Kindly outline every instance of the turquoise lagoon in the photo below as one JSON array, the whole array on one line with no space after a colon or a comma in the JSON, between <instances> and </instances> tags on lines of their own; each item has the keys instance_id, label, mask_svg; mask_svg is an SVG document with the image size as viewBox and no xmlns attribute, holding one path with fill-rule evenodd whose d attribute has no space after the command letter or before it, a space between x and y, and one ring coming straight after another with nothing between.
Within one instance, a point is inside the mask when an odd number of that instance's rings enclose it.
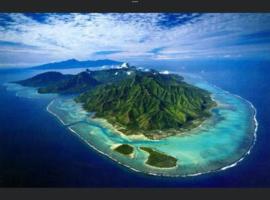
<instances>
[{"instance_id":1,"label":"turquoise lagoon","mask_svg":"<svg viewBox=\"0 0 270 200\"><path fill-rule=\"evenodd\" d=\"M74 102L73 96L62 96L54 94L38 94L35 88L24 87L14 84L6 84L7 90L16 91L16 96L31 98L51 98L52 100L46 110L52 114L74 133L90 146L96 150L112 159L118 163L136 171L143 172L148 174L164 176L193 176L216 171L224 170L237 165L237 163L243 160L245 156L249 154L256 140L257 121L256 120L256 111L250 102L236 95L234 95L203 80L196 76L185 74L185 80L212 93L212 97L218 104L217 108L212 109L213 116L207 120L199 127L188 131L184 134L174 136L159 140L151 140L139 137L135 138L128 137L115 131L112 126L103 120L97 120L92 118L93 114L85 111L80 104ZM149 147L177 158L177 166L173 168L162 169L153 167L145 164L148 154L138 148L142 146ZM128 157L111 150L117 144L129 144L135 147L133 158Z\"/></svg>"}]
</instances>

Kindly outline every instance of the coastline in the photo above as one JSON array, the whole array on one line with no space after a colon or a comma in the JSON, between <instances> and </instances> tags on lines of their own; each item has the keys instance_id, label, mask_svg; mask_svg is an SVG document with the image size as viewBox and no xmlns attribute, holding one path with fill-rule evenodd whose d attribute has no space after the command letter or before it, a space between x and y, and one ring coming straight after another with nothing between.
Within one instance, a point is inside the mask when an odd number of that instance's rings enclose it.
<instances>
[{"instance_id":1,"label":"coastline","mask_svg":"<svg viewBox=\"0 0 270 200\"><path fill-rule=\"evenodd\" d=\"M112 124L108 122L105 118L95 118L90 117L91 120L96 122L102 125L106 128L111 130L122 137L127 138L130 140L134 141L135 140L142 140L155 142L155 141L157 142L163 139L174 136L184 136L188 132L191 130L196 130L201 128L211 117L201 120L196 126L191 129L186 129L181 131L173 130L169 130L174 133L176 133L171 135L158 138L155 139L146 137L145 135L141 133L139 134L135 134L127 135L122 132L116 127ZM219 106L218 102L216 100L217 105L209 109L209 111L211 111ZM165 132L164 130L163 132Z\"/></svg>"},{"instance_id":2,"label":"coastline","mask_svg":"<svg viewBox=\"0 0 270 200\"><path fill-rule=\"evenodd\" d=\"M69 124L67 124L56 114L52 111L50 110L50 106L54 103L55 99L53 99L48 105L46 108L47 111L58 119L62 124L66 126L67 125Z\"/></svg>"},{"instance_id":3,"label":"coastline","mask_svg":"<svg viewBox=\"0 0 270 200\"><path fill-rule=\"evenodd\" d=\"M120 131L114 126L107 121L106 119L102 118L92 118L91 116L91 120L103 125L104 125L104 127L109 129L113 131L116 134L120 135L122 137L126 138L130 140L151 140L152 142L152 140L144 136L143 134L133 135L126 135ZM154 139L153 142L154 141L155 141Z\"/></svg>"},{"instance_id":4,"label":"coastline","mask_svg":"<svg viewBox=\"0 0 270 200\"><path fill-rule=\"evenodd\" d=\"M256 142L258 126L259 125L257 120L256 117L257 112L256 109L253 104L249 101L243 98L238 95L236 95L222 89L224 91L238 98L239 98L249 105L252 109L253 113L253 120L254 126L253 141L249 148L249 150L241 157L235 161L230 164L215 170L211 170L204 172L195 173L191 174L175 175L163 174L159 174L151 172L147 172L136 169L128 165L123 163L109 155L101 151L82 137L75 131L72 128L68 127L68 129L74 133L88 145L101 154L106 156L119 164L128 168L136 172L142 173L148 175L154 176L169 177L176 177L174 178L181 177L190 177L208 174L209 173L213 173L226 170L236 166L242 161L244 160L244 158L250 154L252 149ZM157 168L147 165L144 160L144 164L148 167L160 170L167 170L164 168ZM127 136L121 133L120 136L124 136L127 137ZM212 84L215 87L220 88ZM173 168L171 168L166 169L169 170ZM175 169L178 165L174 167ZM198 128L200 127L195 127Z\"/></svg>"},{"instance_id":5,"label":"coastline","mask_svg":"<svg viewBox=\"0 0 270 200\"><path fill-rule=\"evenodd\" d=\"M132 147L134 148L132 153L127 155L124 155L132 159L135 158L135 154L136 156L135 151L134 149L136 148ZM115 151L115 147L116 148L122 145L120 142L119 144L115 144L111 145L110 149L113 151Z\"/></svg>"},{"instance_id":6,"label":"coastline","mask_svg":"<svg viewBox=\"0 0 270 200\"><path fill-rule=\"evenodd\" d=\"M252 108L253 114L254 131L253 134L253 141L250 146L247 152L239 159L229 165L223 167L216 170L211 170L208 172L192 174L184 176L182 177L192 176L196 176L206 174L213 172L223 171L231 168L237 166L240 162L244 160L246 156L248 156L251 152L252 149L256 143L257 139L257 132L259 124L256 118L257 114L257 111L254 105L248 100L236 94L231 93L228 91L223 89L212 83L211 83L208 81L199 76L201 79L202 80L206 82L216 88L223 90L224 92L234 96L242 100L248 104Z\"/></svg>"},{"instance_id":7,"label":"coastline","mask_svg":"<svg viewBox=\"0 0 270 200\"><path fill-rule=\"evenodd\" d=\"M254 123L254 127L253 131L254 131L252 138L253 137L251 144L249 147L248 151L243 154L240 158L228 165L215 170L212 170L204 172L194 173L195 174L178 175L158 174L150 172L141 171L134 168L128 165L123 163L109 155L101 151L94 146L90 144L90 143L69 127L68 126L69 130L78 135L80 139L81 139L85 142L91 147L102 154L105 155L111 159L124 166L134 171L146 174L158 176L173 177L183 177L196 176L205 174L213 172L223 171L236 166L242 161L244 160L244 158L250 154L252 149L256 142L257 138L257 132L259 124L256 118L257 112L257 111L253 104L249 101L236 94L233 94L214 85L215 84L209 83L213 86L220 89L225 92L236 97L240 99L249 105L252 110L252 115L253 117L252 122ZM56 99L53 99L48 105L46 110L57 118L63 125L67 125L54 113L49 108L49 107L53 102Z\"/></svg>"}]
</instances>

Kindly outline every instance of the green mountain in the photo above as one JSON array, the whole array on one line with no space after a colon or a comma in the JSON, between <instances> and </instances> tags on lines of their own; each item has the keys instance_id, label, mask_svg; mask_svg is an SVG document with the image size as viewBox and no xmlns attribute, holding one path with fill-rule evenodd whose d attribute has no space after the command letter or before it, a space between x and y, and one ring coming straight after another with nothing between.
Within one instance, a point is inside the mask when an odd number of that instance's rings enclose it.
<instances>
[{"instance_id":1,"label":"green mountain","mask_svg":"<svg viewBox=\"0 0 270 200\"><path fill-rule=\"evenodd\" d=\"M70 77L62 81L60 81L54 84L52 84L46 87L42 87L38 89L38 92L41 93L79 93L87 91L91 89L100 84L97 80L92 77L89 73L85 72L82 72L76 75L66 75Z\"/></svg>"},{"instance_id":2,"label":"green mountain","mask_svg":"<svg viewBox=\"0 0 270 200\"><path fill-rule=\"evenodd\" d=\"M56 83L62 81L68 80L72 75L63 75L62 73L58 72L44 72L46 73L39 74L31 78L24 80L14 82L20 84L24 86L35 87L43 87L51 85Z\"/></svg>"},{"instance_id":3,"label":"green mountain","mask_svg":"<svg viewBox=\"0 0 270 200\"><path fill-rule=\"evenodd\" d=\"M104 60L95 60L79 61L75 59L68 59L70 60L60 61L62 62L49 63L42 65L32 67L29 69L38 69L42 70L53 69L64 69L79 68L83 68L96 67L106 65L120 65L122 62L106 59Z\"/></svg>"},{"instance_id":4,"label":"green mountain","mask_svg":"<svg viewBox=\"0 0 270 200\"><path fill-rule=\"evenodd\" d=\"M125 62L122 67L122 65L117 68L108 69L92 71L88 69L76 75L64 74L57 72L47 72L40 74L28 79L14 82L24 86L37 87L39 93L60 93L64 94L73 93L81 93L91 89L101 84L117 83L129 77L133 77L137 71L135 67L126 66Z\"/></svg>"},{"instance_id":5,"label":"green mountain","mask_svg":"<svg viewBox=\"0 0 270 200\"><path fill-rule=\"evenodd\" d=\"M183 77L175 74L162 74L155 70L144 71L124 64L118 68L92 71L87 70L75 75L65 75L58 72L48 72L40 74L28 79L16 82L22 85L27 86L36 87L39 93L58 93L65 94L76 93L80 95L74 100L83 104L84 108L90 112L95 112L95 117L107 119L112 124L119 130L127 135L142 134L149 138L158 139L172 135L178 134L184 131L198 126L207 118L211 115L209 111L216 104L211 98L209 92L184 82Z\"/></svg>"},{"instance_id":6,"label":"green mountain","mask_svg":"<svg viewBox=\"0 0 270 200\"><path fill-rule=\"evenodd\" d=\"M96 88L79 96L75 101L82 102L85 109L91 112L95 112L95 117L107 119L110 123L114 125L120 130L126 134L143 134L150 138L160 138L179 133L179 131L194 127L210 116L209 109L215 105L210 96L209 92L183 82L183 78L177 75L166 75L158 73L137 71L134 76L129 77L117 83L108 84L96 87Z\"/></svg>"},{"instance_id":7,"label":"green mountain","mask_svg":"<svg viewBox=\"0 0 270 200\"><path fill-rule=\"evenodd\" d=\"M25 80L15 82L24 86L28 86L37 87L39 93L81 93L91 89L101 83L91 76L91 75L87 70L76 75L65 75L58 72L46 72Z\"/></svg>"},{"instance_id":8,"label":"green mountain","mask_svg":"<svg viewBox=\"0 0 270 200\"><path fill-rule=\"evenodd\" d=\"M93 78L94 78L100 82L105 84L112 83L116 83L121 81L127 78L132 77L137 73L139 72L135 70L137 69L135 68L123 68L118 69L111 69L92 71L90 72Z\"/></svg>"}]
</instances>

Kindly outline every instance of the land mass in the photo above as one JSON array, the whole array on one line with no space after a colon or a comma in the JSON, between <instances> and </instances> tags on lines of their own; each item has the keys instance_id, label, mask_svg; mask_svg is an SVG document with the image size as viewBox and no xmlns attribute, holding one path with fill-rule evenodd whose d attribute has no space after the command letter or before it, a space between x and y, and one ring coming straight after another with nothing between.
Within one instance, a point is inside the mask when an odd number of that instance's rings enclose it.
<instances>
[{"instance_id":1,"label":"land mass","mask_svg":"<svg viewBox=\"0 0 270 200\"><path fill-rule=\"evenodd\" d=\"M198 126L206 119L211 116L210 109L217 104L212 100L209 92L184 82L183 77L176 74L163 74L155 70L142 70L132 67L125 63L118 67L113 69L98 70L94 71L87 70L76 75L68 75L57 72L46 72L25 80L15 82L25 86L36 87L39 93L56 93L65 94L74 93L78 94L74 101L81 103L86 110L95 113L94 117L105 119L121 132L127 135L143 135L148 138L153 139L159 139L180 133Z\"/></svg>"},{"instance_id":2,"label":"land mass","mask_svg":"<svg viewBox=\"0 0 270 200\"><path fill-rule=\"evenodd\" d=\"M65 75L59 72L46 72L35 76L29 79L24 80L15 82L20 84L24 86L36 87L39 93L60 93L64 94L81 93L89 90L100 84L100 82L93 78L86 71L80 73L76 75Z\"/></svg>"},{"instance_id":3,"label":"land mass","mask_svg":"<svg viewBox=\"0 0 270 200\"><path fill-rule=\"evenodd\" d=\"M182 77L174 74L165 75L157 72L146 72L136 71L135 75L130 76L119 82L109 84L101 85L92 90L82 94L75 101L82 103L84 108L90 112L95 112L95 117L100 118L105 118L108 122L112 124L120 131L127 135L134 135L142 134L151 139L159 139L180 133L192 128L199 126L204 120L211 116L210 110L215 104L211 97L209 92L196 87L184 82Z\"/></svg>"},{"instance_id":4,"label":"land mass","mask_svg":"<svg viewBox=\"0 0 270 200\"><path fill-rule=\"evenodd\" d=\"M95 60L79 61L75 59L71 59L67 60L58 62L50 63L37 66L31 67L31 69L38 69L42 70L53 69L62 69L79 68L85 68L102 66L107 65L120 65L122 62L117 61L113 60L106 59L102 60Z\"/></svg>"},{"instance_id":5,"label":"land mass","mask_svg":"<svg viewBox=\"0 0 270 200\"><path fill-rule=\"evenodd\" d=\"M114 147L114 151L118 152L119 153L127 156L131 156L134 151L134 147L130 146L132 145L124 144L122 144L120 145L115 148Z\"/></svg>"},{"instance_id":6,"label":"land mass","mask_svg":"<svg viewBox=\"0 0 270 200\"><path fill-rule=\"evenodd\" d=\"M161 168L171 168L176 166L177 164L177 159L164 153L160 152L148 147L140 147L140 149L148 153L149 155L147 160L146 163L147 164L154 167Z\"/></svg>"}]
</instances>

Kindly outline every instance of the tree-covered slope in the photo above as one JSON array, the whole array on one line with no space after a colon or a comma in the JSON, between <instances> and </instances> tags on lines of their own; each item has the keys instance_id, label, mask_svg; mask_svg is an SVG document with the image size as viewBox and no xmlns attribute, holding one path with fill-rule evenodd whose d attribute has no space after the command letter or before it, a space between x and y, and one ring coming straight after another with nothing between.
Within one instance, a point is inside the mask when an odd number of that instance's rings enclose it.
<instances>
[{"instance_id":1,"label":"tree-covered slope","mask_svg":"<svg viewBox=\"0 0 270 200\"><path fill-rule=\"evenodd\" d=\"M39 88L38 91L40 93L79 93L84 92L93 88L99 84L100 84L97 80L92 77L89 73L85 72L82 72L76 75L71 75L70 78L67 79L48 86Z\"/></svg>"},{"instance_id":2,"label":"tree-covered slope","mask_svg":"<svg viewBox=\"0 0 270 200\"><path fill-rule=\"evenodd\" d=\"M131 67L126 64L114 69L99 70L93 71L87 70L75 75L65 75L58 72L47 72L22 81L16 82L22 85L27 86L37 87L39 93L57 93L66 94L75 93L80 94L75 100L81 102L86 110L97 113L94 115L99 118L105 118L118 129L127 134L142 134L150 138L156 139L169 136L196 127L210 115L209 109L215 105L210 96L210 93L197 87L191 85L183 81L183 77L175 74L162 74L155 70L144 71Z\"/></svg>"},{"instance_id":3,"label":"tree-covered slope","mask_svg":"<svg viewBox=\"0 0 270 200\"><path fill-rule=\"evenodd\" d=\"M85 109L96 113L95 117L105 118L111 123L121 128L125 128L124 132L127 134L131 134L142 133L149 137L156 137L159 133L155 130L175 130L183 128L187 128L193 124L192 122L196 120L201 120L210 115L209 110L214 104L208 92L188 84L182 81L182 77L175 75L165 75L157 73L147 72L138 72L133 76L124 80L119 83L109 84L100 86L89 92L80 95L76 100L83 103Z\"/></svg>"},{"instance_id":4,"label":"tree-covered slope","mask_svg":"<svg viewBox=\"0 0 270 200\"><path fill-rule=\"evenodd\" d=\"M88 72L84 71L76 75L66 75L62 74L59 72L47 72L40 74L28 79L15 82L25 86L37 87L39 93L81 93L86 91L100 84L96 79L91 76Z\"/></svg>"},{"instance_id":5,"label":"tree-covered slope","mask_svg":"<svg viewBox=\"0 0 270 200\"><path fill-rule=\"evenodd\" d=\"M63 75L63 74L59 72L55 72L54 71L50 72L46 72L41 74L39 74L35 76L25 80L18 81L14 82L20 84L24 86L37 87L43 87L48 86L54 84L55 84L58 82L67 80L73 75Z\"/></svg>"},{"instance_id":6,"label":"tree-covered slope","mask_svg":"<svg viewBox=\"0 0 270 200\"><path fill-rule=\"evenodd\" d=\"M116 83L128 78L133 77L136 73L140 72L134 67L129 67L125 68L117 68L101 70L92 71L90 72L93 78L94 78L100 82L105 84L112 83Z\"/></svg>"},{"instance_id":7,"label":"tree-covered slope","mask_svg":"<svg viewBox=\"0 0 270 200\"><path fill-rule=\"evenodd\" d=\"M116 83L121 81L127 78L132 77L136 74L136 67L126 67L124 68L120 68L99 70L93 71L87 70L75 75L67 74L63 74L59 72L47 72L40 74L28 79L15 82L24 86L37 87L39 93L81 93L91 89L98 85L103 84Z\"/></svg>"}]
</instances>

